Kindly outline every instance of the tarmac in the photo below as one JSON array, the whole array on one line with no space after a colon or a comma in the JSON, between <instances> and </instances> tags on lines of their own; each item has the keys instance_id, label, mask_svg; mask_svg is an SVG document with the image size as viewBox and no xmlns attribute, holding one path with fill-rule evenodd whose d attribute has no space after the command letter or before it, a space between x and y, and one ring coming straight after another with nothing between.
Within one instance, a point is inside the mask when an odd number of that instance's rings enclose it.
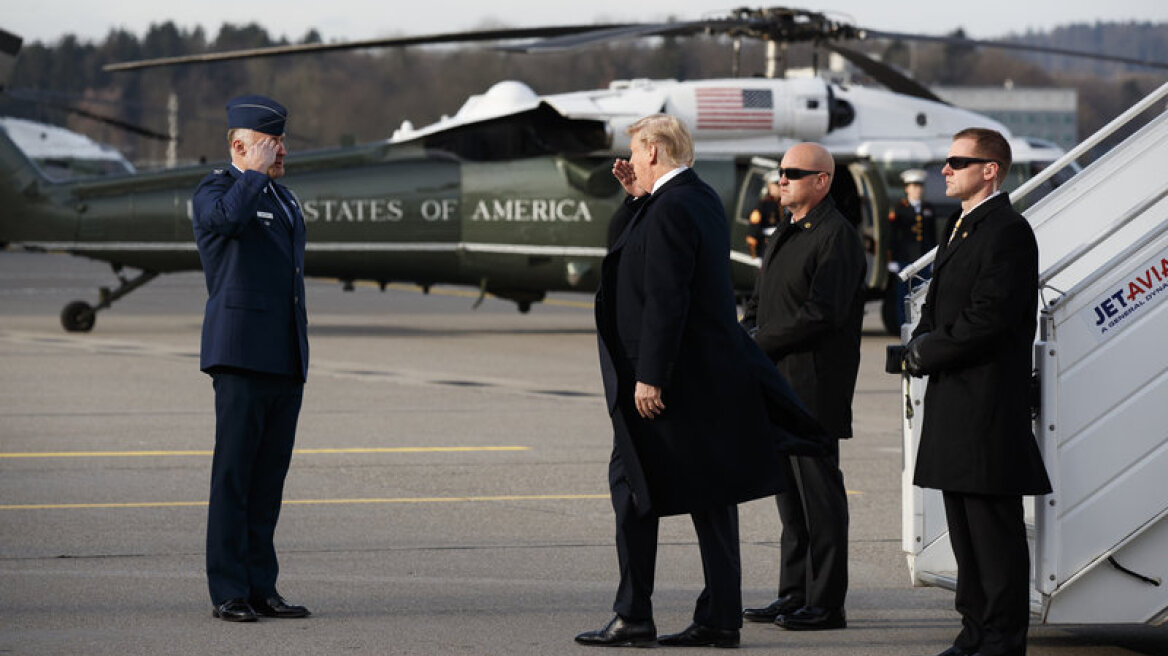
<instances>
[{"instance_id":1,"label":"tarmac","mask_svg":"<svg viewBox=\"0 0 1168 656\"><path fill-rule=\"evenodd\" d=\"M601 390L590 296L563 294L520 315L511 303L492 298L473 310L475 294L444 287L426 296L406 285L343 292L336 281L313 281L308 289L312 362L277 540L282 595L313 610L312 618L233 624L213 619L202 566L213 422L211 380L198 371L199 332L205 292L199 272L163 276L100 314L92 333L65 333L56 315L72 299L96 299L96 287L114 282L107 266L64 256L0 251L0 654L596 654L572 638L607 622L618 576L606 476L612 437ZM911 586L900 539L899 380L882 372L885 344L874 308L868 314L854 408L856 438L842 443L842 461L850 500L850 585L847 630L801 633L753 623L743 627L741 649L749 653L801 656L902 654L928 656L946 649L960 627L951 591ZM702 581L697 545L688 517L662 521L654 603L659 632L677 632L687 626ZM1031 627L1031 656L1168 654L1168 632L1162 627L1128 626ZM774 503L767 498L740 506L744 603L763 606L776 596L779 524Z\"/></svg>"}]
</instances>

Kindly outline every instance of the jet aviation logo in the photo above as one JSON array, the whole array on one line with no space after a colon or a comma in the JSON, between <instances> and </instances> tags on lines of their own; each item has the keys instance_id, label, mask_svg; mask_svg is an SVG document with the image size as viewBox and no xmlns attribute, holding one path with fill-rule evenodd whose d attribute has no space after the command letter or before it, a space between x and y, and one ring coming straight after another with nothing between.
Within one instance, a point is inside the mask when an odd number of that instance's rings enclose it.
<instances>
[{"instance_id":1,"label":"jet aviation logo","mask_svg":"<svg viewBox=\"0 0 1168 656\"><path fill-rule=\"evenodd\" d=\"M1168 253L1164 253L1146 262L1141 268L1129 274L1113 287L1111 291L1097 298L1093 305L1081 311L1080 315L1089 326L1097 338L1101 340L1112 333L1129 324L1137 317L1168 296Z\"/></svg>"}]
</instances>

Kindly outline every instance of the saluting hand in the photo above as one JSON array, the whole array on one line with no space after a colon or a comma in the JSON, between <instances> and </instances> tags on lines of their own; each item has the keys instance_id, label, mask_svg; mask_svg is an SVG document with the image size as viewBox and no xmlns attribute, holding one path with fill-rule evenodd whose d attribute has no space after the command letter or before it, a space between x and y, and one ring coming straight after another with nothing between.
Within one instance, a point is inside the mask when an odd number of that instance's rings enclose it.
<instances>
[{"instance_id":1,"label":"saluting hand","mask_svg":"<svg viewBox=\"0 0 1168 656\"><path fill-rule=\"evenodd\" d=\"M618 158L614 162L612 173L628 194L634 197L639 197L648 193L648 190L643 189L637 182L635 171L633 166L626 160Z\"/></svg>"},{"instance_id":2,"label":"saluting hand","mask_svg":"<svg viewBox=\"0 0 1168 656\"><path fill-rule=\"evenodd\" d=\"M635 405L639 415L645 419L653 419L665 410L665 406L662 399L662 388L654 386L638 381L635 386L634 395Z\"/></svg>"},{"instance_id":3,"label":"saluting hand","mask_svg":"<svg viewBox=\"0 0 1168 656\"><path fill-rule=\"evenodd\" d=\"M262 137L256 139L245 151L243 156L244 170L253 170L267 174L269 170L276 161L282 147L276 139L271 137Z\"/></svg>"}]
</instances>

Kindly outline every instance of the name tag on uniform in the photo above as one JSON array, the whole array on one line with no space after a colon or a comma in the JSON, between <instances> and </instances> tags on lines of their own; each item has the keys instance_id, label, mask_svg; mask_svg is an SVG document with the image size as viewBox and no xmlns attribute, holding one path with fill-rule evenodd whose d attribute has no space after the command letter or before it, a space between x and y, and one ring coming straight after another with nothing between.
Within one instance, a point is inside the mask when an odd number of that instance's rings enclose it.
<instances>
[{"instance_id":1,"label":"name tag on uniform","mask_svg":"<svg viewBox=\"0 0 1168 656\"><path fill-rule=\"evenodd\" d=\"M274 217L273 213L264 211L257 211L257 217L265 219L273 219Z\"/></svg>"}]
</instances>

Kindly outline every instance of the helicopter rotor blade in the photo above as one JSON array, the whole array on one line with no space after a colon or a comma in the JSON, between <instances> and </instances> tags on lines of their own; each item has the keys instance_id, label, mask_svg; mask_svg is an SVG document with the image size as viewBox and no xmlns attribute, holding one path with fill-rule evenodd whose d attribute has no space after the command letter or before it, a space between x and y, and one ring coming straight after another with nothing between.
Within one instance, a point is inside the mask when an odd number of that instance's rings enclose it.
<instances>
[{"instance_id":1,"label":"helicopter rotor blade","mask_svg":"<svg viewBox=\"0 0 1168 656\"><path fill-rule=\"evenodd\" d=\"M679 28L678 23L659 23L657 24L638 24L617 26L554 37L545 38L531 43L499 46L495 49L506 51L530 53L537 52L552 52L563 51L610 41L634 39L652 36L662 36Z\"/></svg>"},{"instance_id":2,"label":"helicopter rotor blade","mask_svg":"<svg viewBox=\"0 0 1168 656\"><path fill-rule=\"evenodd\" d=\"M618 40L625 40L658 36L690 36L705 33L723 33L733 35L751 34L747 30L755 26L756 21L749 21L731 18L694 21L655 23L645 23L609 26L602 26L598 29L560 36L543 38L531 43L501 46L496 49L507 51L531 53L538 52L558 52Z\"/></svg>"},{"instance_id":3,"label":"helicopter rotor blade","mask_svg":"<svg viewBox=\"0 0 1168 656\"><path fill-rule=\"evenodd\" d=\"M755 9L743 7L732 11L725 17L700 20L658 23L627 23L506 28L330 43L297 44L177 56L109 64L102 68L107 72L136 70L193 63L219 62L252 58L389 47L519 40L528 39L532 42L495 46L498 50L527 53L563 51L610 41L658 36L724 35L734 38L744 37L782 43L811 42L833 49L876 79L892 81L890 88L924 98L933 94L919 84L906 83L907 78L890 69L885 69L857 51L835 45L840 41L872 39L936 42L1079 57L1168 70L1168 62L1035 45L894 32L865 28L834 20L821 13L783 7Z\"/></svg>"},{"instance_id":4,"label":"helicopter rotor blade","mask_svg":"<svg viewBox=\"0 0 1168 656\"><path fill-rule=\"evenodd\" d=\"M170 141L169 135L138 125L88 110L75 105L32 97L13 89L2 91L3 96L19 102L27 103L70 113L144 137L162 141Z\"/></svg>"},{"instance_id":5,"label":"helicopter rotor blade","mask_svg":"<svg viewBox=\"0 0 1168 656\"><path fill-rule=\"evenodd\" d=\"M961 45L1078 57L1168 70L1168 62L1083 51L1046 46L1015 43L1003 41L986 41L954 36L938 36L891 32L863 28L859 30L859 38L877 38L894 40L931 42L956 45Z\"/></svg>"},{"instance_id":6,"label":"helicopter rotor blade","mask_svg":"<svg viewBox=\"0 0 1168 656\"><path fill-rule=\"evenodd\" d=\"M624 24L595 24L587 25L553 26L525 28L511 28L376 39L330 43L316 43L276 46L187 55L114 63L103 66L103 72L120 72L195 63L219 62L243 59L387 47L400 47L502 40L552 37L598 30L628 27Z\"/></svg>"},{"instance_id":7,"label":"helicopter rotor blade","mask_svg":"<svg viewBox=\"0 0 1168 656\"><path fill-rule=\"evenodd\" d=\"M948 104L929 89L915 80L903 74L886 64L877 61L861 52L832 43L822 43L821 46L842 56L862 71L893 92L942 103Z\"/></svg>"}]
</instances>

